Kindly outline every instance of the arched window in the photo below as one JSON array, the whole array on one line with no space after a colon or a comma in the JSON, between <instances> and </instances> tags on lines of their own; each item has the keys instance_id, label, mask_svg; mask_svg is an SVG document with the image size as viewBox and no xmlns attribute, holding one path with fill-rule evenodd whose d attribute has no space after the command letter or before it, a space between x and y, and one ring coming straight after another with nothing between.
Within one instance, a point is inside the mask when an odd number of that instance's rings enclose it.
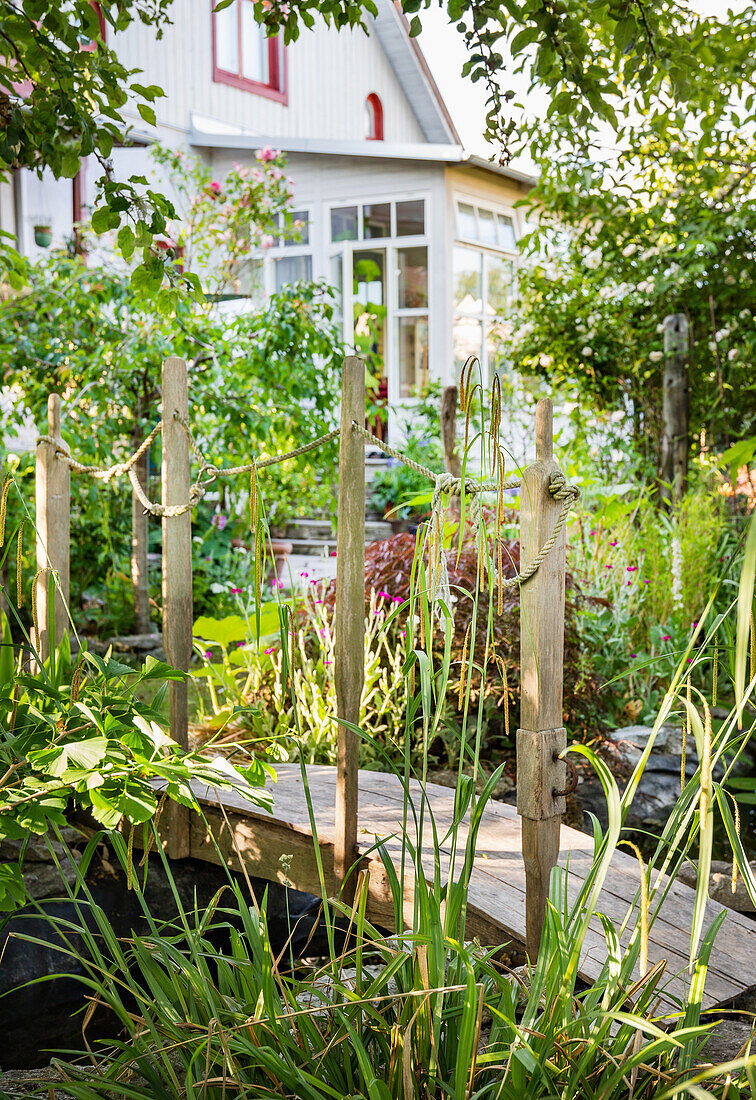
<instances>
[{"instance_id":1,"label":"arched window","mask_svg":"<svg viewBox=\"0 0 756 1100\"><path fill-rule=\"evenodd\" d=\"M383 114L383 109L381 101L378 95L374 93L370 93L367 97L365 105L366 117L366 136L367 140L383 141L384 137Z\"/></svg>"}]
</instances>

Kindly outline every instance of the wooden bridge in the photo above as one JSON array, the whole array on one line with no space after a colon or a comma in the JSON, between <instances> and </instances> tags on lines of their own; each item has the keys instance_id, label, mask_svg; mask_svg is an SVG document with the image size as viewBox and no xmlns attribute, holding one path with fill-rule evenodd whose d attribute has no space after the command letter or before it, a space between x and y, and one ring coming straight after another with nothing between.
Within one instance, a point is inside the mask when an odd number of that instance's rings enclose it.
<instances>
[{"instance_id":1,"label":"wooden bridge","mask_svg":"<svg viewBox=\"0 0 756 1100\"><path fill-rule=\"evenodd\" d=\"M240 870L243 861L249 874L272 881L289 881L295 888L321 895L311 826L299 764L277 765L278 782L273 786L274 806L273 816L236 794L197 790L207 821L196 815L192 818L190 855L217 862L220 854L229 866ZM525 935L525 875L522 854L521 818L513 807L495 800L486 806L476 848L476 857L469 890L467 933L489 947L513 941L520 949ZM382 839L399 873L402 853L403 784L397 776L360 770L358 847L369 873L368 919L393 930L394 908L385 870L374 849L376 838ZM650 929L649 966L665 959L667 968L660 984L662 1011L675 1011L675 1000L681 1000L690 982L687 953L695 900L695 891L675 881ZM725 1004L756 985L756 922L729 910L715 942L707 977L704 1007ZM306 770L329 897L339 889L334 872L336 768L310 765ZM597 909L619 927L634 904L639 887L639 865L633 856L617 851L614 856ZM569 866L568 899L573 900L593 859L593 840L587 834L561 826L559 865ZM582 977L590 982L599 976L606 957L605 937L597 917L588 932L580 968ZM426 800L442 838L452 820L454 791L435 784L426 784ZM432 876L435 850L426 842L422 856L425 873ZM706 912L706 928L724 907L709 900ZM412 918L412 880L408 875L405 896L408 920ZM422 793L419 783L412 780L410 795L419 809ZM620 940L625 945L636 922L632 919ZM441 867L448 866L449 849L440 849ZM280 856L291 856L284 872Z\"/></svg>"},{"instance_id":2,"label":"wooden bridge","mask_svg":"<svg viewBox=\"0 0 756 1100\"><path fill-rule=\"evenodd\" d=\"M525 944L531 959L537 954L551 869L558 862L569 867L568 896L574 897L593 860L593 839L560 824L564 812L566 731L562 726L562 699L565 575L565 481L552 455L551 402L542 398L536 410L536 460L522 474L520 529L521 668L520 725L517 735L517 810L494 801L485 809L470 886L468 931L489 946L511 940ZM393 922L393 906L384 867L374 854L375 837L381 838L398 867L406 840L402 832L403 789L393 775L358 771L358 723L363 680L364 628L365 372L362 360L351 356L344 361L340 438L335 659L338 726L338 765L307 770L328 896L342 883L346 897L355 877L346 873L361 855L369 868L369 916L384 927ZM136 456L106 472L73 462L61 437L60 397L50 396L50 433L39 440L37 455L37 601L40 619L39 650L46 657L51 643L48 583L51 572L57 577L55 631L57 639L65 628L68 590L70 468L107 478L128 471L136 494L163 523L163 642L168 659L176 668L188 670L192 643L192 500L187 373L184 360L169 359L163 364L162 505L150 505L132 467ZM167 808L167 851L173 857L220 858L209 833L220 843L221 857L232 865L245 865L257 877L283 881L282 855L292 857L285 877L298 889L320 894L313 834L298 766L279 766L273 817L238 796L200 791L208 821L172 802ZM705 998L707 1006L724 1003L756 985L756 924L731 911L717 937L711 959ZM650 930L649 964L666 959L666 1008L682 997L689 978L687 960L695 892L675 882ZM632 856L616 851L598 906L619 928L634 903L639 884L638 864ZM188 745L186 683L170 683L171 734L178 745ZM604 937L598 920L585 941L581 974L590 981L600 973L605 955ZM452 819L454 791L428 784L424 794L442 837ZM448 865L450 851L423 847L422 862L431 871L437 857ZM476 493L481 487L456 479L455 492ZM257 469L255 464L221 472L226 476ZM708 902L707 925L722 907ZM415 783L411 795L418 806L423 793ZM264 459L264 466L286 457Z\"/></svg>"}]
</instances>

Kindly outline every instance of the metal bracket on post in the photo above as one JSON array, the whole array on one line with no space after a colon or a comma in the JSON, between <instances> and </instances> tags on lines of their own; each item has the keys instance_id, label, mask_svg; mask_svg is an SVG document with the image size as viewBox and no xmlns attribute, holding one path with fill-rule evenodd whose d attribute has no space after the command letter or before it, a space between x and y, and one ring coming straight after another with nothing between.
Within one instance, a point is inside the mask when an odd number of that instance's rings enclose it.
<instances>
[{"instance_id":1,"label":"metal bracket on post","mask_svg":"<svg viewBox=\"0 0 756 1100\"><path fill-rule=\"evenodd\" d=\"M521 586L521 727L517 733L517 809L522 819L522 847L526 878L526 948L532 963L537 957L545 914L551 871L558 859L561 817L565 809L565 762L559 758L566 746L566 731L562 725L565 577L566 540L563 528L554 546L535 574ZM524 471L521 495L521 567L529 564L552 533L561 507L549 490L552 475L559 469L553 458L553 418L551 400L544 398L538 402L536 413L536 461Z\"/></svg>"}]
</instances>

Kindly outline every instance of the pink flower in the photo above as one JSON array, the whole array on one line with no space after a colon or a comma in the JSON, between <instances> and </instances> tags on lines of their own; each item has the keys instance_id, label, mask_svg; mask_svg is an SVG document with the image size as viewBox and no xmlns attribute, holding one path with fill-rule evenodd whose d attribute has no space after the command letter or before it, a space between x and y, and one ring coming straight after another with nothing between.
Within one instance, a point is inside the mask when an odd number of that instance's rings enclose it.
<instances>
[{"instance_id":1,"label":"pink flower","mask_svg":"<svg viewBox=\"0 0 756 1100\"><path fill-rule=\"evenodd\" d=\"M208 650L206 650L204 654L205 659L209 660L212 656L212 651Z\"/></svg>"},{"instance_id":2,"label":"pink flower","mask_svg":"<svg viewBox=\"0 0 756 1100\"><path fill-rule=\"evenodd\" d=\"M391 596L390 593L384 591L380 591L375 594L380 598L387 599L391 600Z\"/></svg>"},{"instance_id":3,"label":"pink flower","mask_svg":"<svg viewBox=\"0 0 756 1100\"><path fill-rule=\"evenodd\" d=\"M275 589L283 589L283 582L276 579L271 582L271 587Z\"/></svg>"},{"instance_id":4,"label":"pink flower","mask_svg":"<svg viewBox=\"0 0 756 1100\"><path fill-rule=\"evenodd\" d=\"M275 650L275 646L271 646L271 647L264 649L264 653L267 654L271 654L276 651Z\"/></svg>"},{"instance_id":5,"label":"pink flower","mask_svg":"<svg viewBox=\"0 0 756 1100\"><path fill-rule=\"evenodd\" d=\"M609 545L612 547L616 547L618 545L618 541L616 540L612 541L611 541Z\"/></svg>"},{"instance_id":6,"label":"pink flower","mask_svg":"<svg viewBox=\"0 0 756 1100\"><path fill-rule=\"evenodd\" d=\"M209 185L210 190L217 194L221 193L221 185L217 180L212 180Z\"/></svg>"},{"instance_id":7,"label":"pink flower","mask_svg":"<svg viewBox=\"0 0 756 1100\"><path fill-rule=\"evenodd\" d=\"M645 579L644 578L643 583L647 585L651 583L649 579Z\"/></svg>"},{"instance_id":8,"label":"pink flower","mask_svg":"<svg viewBox=\"0 0 756 1100\"><path fill-rule=\"evenodd\" d=\"M632 572L636 571L638 567L634 565L632 565L626 567L628 572Z\"/></svg>"},{"instance_id":9,"label":"pink flower","mask_svg":"<svg viewBox=\"0 0 756 1100\"><path fill-rule=\"evenodd\" d=\"M398 603L402 603L404 599L400 596L395 596L393 597L392 598L392 602Z\"/></svg>"},{"instance_id":10,"label":"pink flower","mask_svg":"<svg viewBox=\"0 0 756 1100\"><path fill-rule=\"evenodd\" d=\"M240 588L231 588L231 593L235 595L239 595L244 591Z\"/></svg>"},{"instance_id":11,"label":"pink flower","mask_svg":"<svg viewBox=\"0 0 756 1100\"><path fill-rule=\"evenodd\" d=\"M595 529L592 529L589 533L590 536L592 537L597 535L598 533L599 532Z\"/></svg>"},{"instance_id":12,"label":"pink flower","mask_svg":"<svg viewBox=\"0 0 756 1100\"><path fill-rule=\"evenodd\" d=\"M303 578L306 578L310 575L305 571L300 571L299 576Z\"/></svg>"},{"instance_id":13,"label":"pink flower","mask_svg":"<svg viewBox=\"0 0 756 1100\"><path fill-rule=\"evenodd\" d=\"M324 663L327 666L331 665L332 662L329 660L325 660Z\"/></svg>"},{"instance_id":14,"label":"pink flower","mask_svg":"<svg viewBox=\"0 0 756 1100\"><path fill-rule=\"evenodd\" d=\"M671 636L667 634L662 637L663 642L664 641L668 641L671 640Z\"/></svg>"},{"instance_id":15,"label":"pink flower","mask_svg":"<svg viewBox=\"0 0 756 1100\"><path fill-rule=\"evenodd\" d=\"M263 249L267 249L272 248L275 242L275 238L269 234L264 234L261 239L261 246Z\"/></svg>"},{"instance_id":16,"label":"pink flower","mask_svg":"<svg viewBox=\"0 0 756 1100\"><path fill-rule=\"evenodd\" d=\"M258 158L264 162L268 162L274 160L278 154L269 146L266 146L258 152Z\"/></svg>"},{"instance_id":17,"label":"pink flower","mask_svg":"<svg viewBox=\"0 0 756 1100\"><path fill-rule=\"evenodd\" d=\"M609 564L605 564L604 568L607 569L611 569L613 565Z\"/></svg>"},{"instance_id":18,"label":"pink flower","mask_svg":"<svg viewBox=\"0 0 756 1100\"><path fill-rule=\"evenodd\" d=\"M245 644L243 641L239 641L237 644L237 648L239 649L244 648Z\"/></svg>"},{"instance_id":19,"label":"pink flower","mask_svg":"<svg viewBox=\"0 0 756 1100\"><path fill-rule=\"evenodd\" d=\"M218 530L222 532L228 523L228 518L225 514L221 513L213 516L211 523L213 526L217 526Z\"/></svg>"}]
</instances>

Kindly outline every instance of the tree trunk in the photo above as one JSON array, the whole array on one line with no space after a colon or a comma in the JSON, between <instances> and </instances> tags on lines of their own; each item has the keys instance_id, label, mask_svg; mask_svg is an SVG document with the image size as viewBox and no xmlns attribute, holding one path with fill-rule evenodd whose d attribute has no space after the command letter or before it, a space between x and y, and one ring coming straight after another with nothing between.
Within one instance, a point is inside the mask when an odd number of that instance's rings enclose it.
<instances>
[{"instance_id":1,"label":"tree trunk","mask_svg":"<svg viewBox=\"0 0 756 1100\"><path fill-rule=\"evenodd\" d=\"M146 634L150 632L149 589L148 582L148 550L149 516L144 510L135 493L132 490L132 517L131 570L134 611L133 628L135 634ZM135 472L142 488L147 492L149 455L146 451L135 464ZM132 436L132 446L135 451L144 438L141 430L136 430Z\"/></svg>"},{"instance_id":2,"label":"tree trunk","mask_svg":"<svg viewBox=\"0 0 756 1100\"><path fill-rule=\"evenodd\" d=\"M663 386L663 428L661 466L662 498L668 506L682 498L687 488L689 448L689 375L688 364L689 352L688 323L685 314L673 314L664 318L664 337L665 359Z\"/></svg>"}]
</instances>

